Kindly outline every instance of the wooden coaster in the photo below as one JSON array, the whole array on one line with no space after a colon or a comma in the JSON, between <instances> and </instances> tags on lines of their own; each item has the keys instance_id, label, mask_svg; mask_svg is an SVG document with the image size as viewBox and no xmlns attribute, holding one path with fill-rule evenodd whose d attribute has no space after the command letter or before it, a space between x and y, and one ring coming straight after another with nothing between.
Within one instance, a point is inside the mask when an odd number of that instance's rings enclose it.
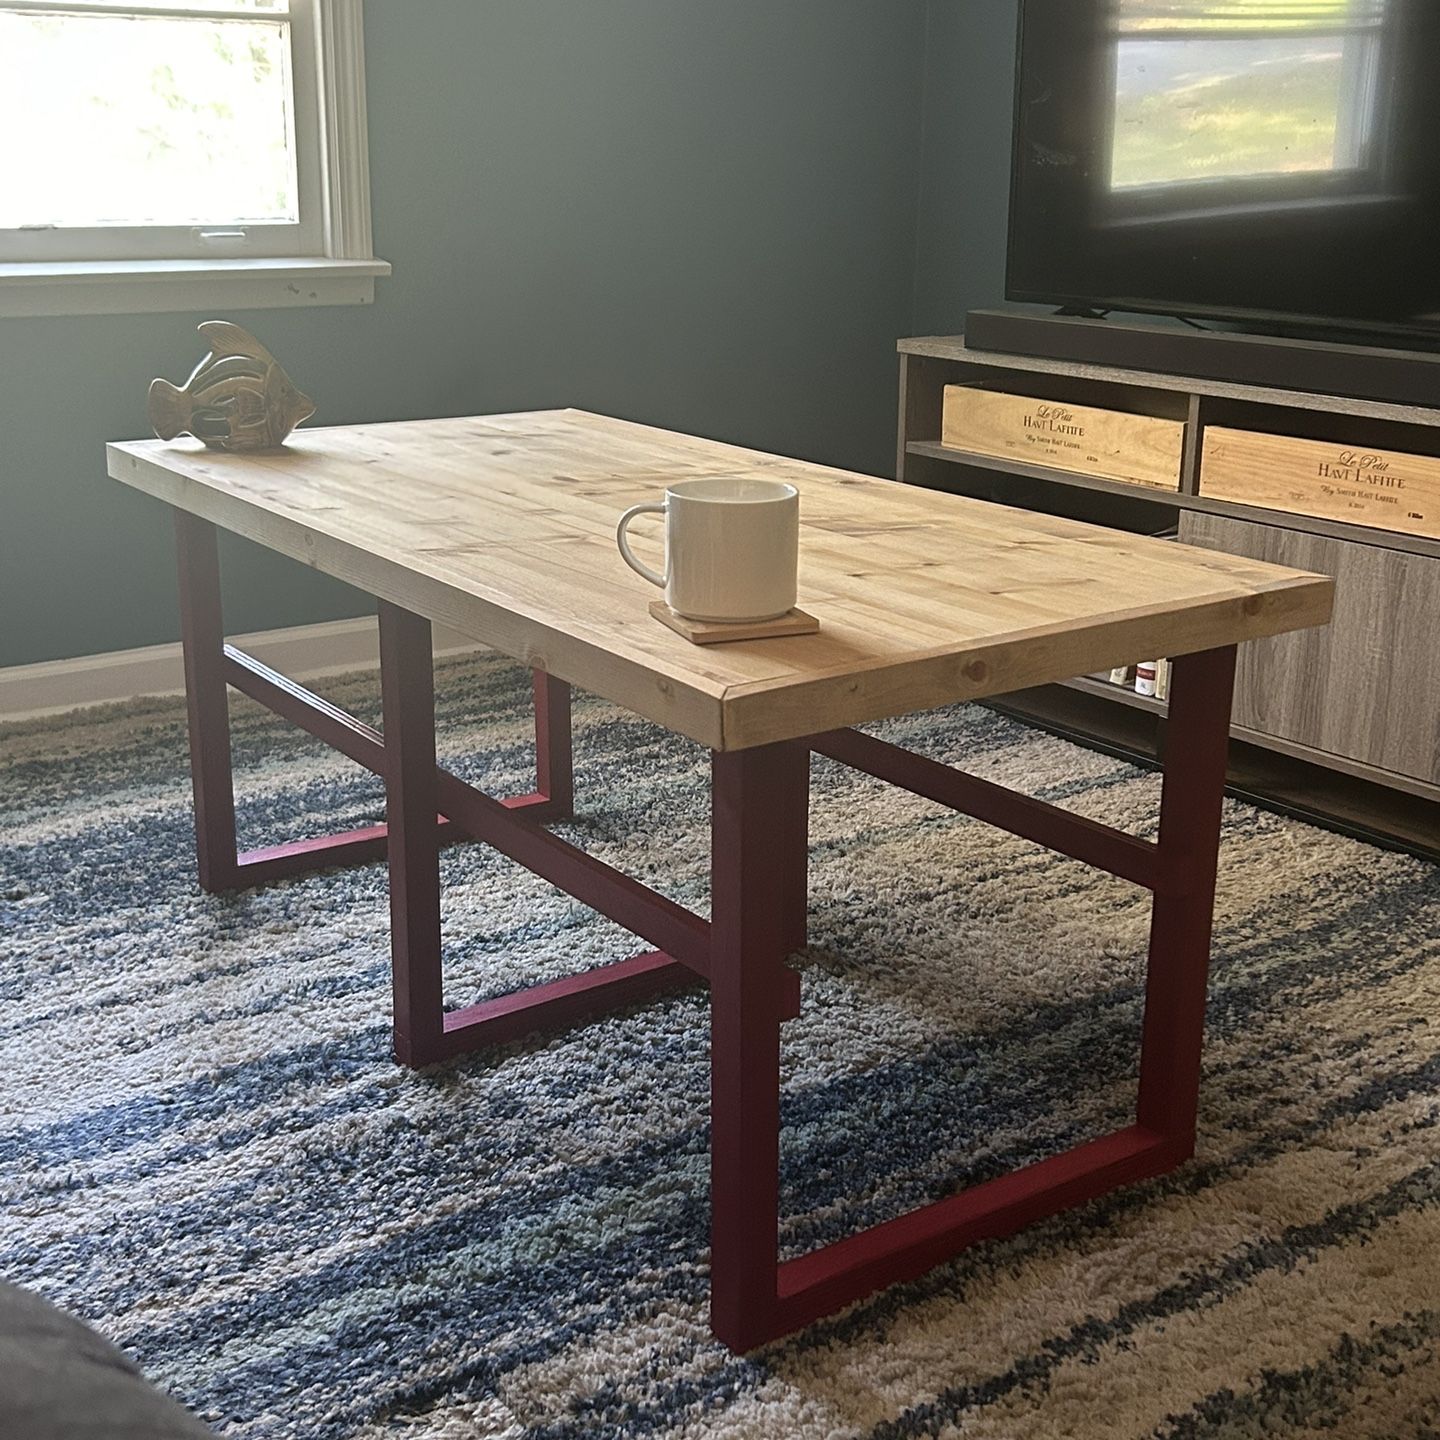
<instances>
[{"instance_id":1,"label":"wooden coaster","mask_svg":"<svg viewBox=\"0 0 1440 1440\"><path fill-rule=\"evenodd\" d=\"M820 627L816 618L797 608L773 620L741 623L699 621L678 615L663 601L653 601L649 606L651 615L692 643L702 645L733 641L792 636L815 633Z\"/></svg>"}]
</instances>

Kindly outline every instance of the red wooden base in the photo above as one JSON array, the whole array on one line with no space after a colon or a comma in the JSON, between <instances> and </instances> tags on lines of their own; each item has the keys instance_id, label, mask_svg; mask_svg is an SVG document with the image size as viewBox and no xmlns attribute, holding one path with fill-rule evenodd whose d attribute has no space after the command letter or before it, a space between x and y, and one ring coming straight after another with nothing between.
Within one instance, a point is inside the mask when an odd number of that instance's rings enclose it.
<instances>
[{"instance_id":1,"label":"red wooden base","mask_svg":"<svg viewBox=\"0 0 1440 1440\"><path fill-rule=\"evenodd\" d=\"M395 1051L401 1062L419 1067L691 985L710 975L710 923L542 828L544 823L570 815L574 803L569 686L539 671L534 674L537 789L527 794L497 800L435 764L433 679L429 622L384 602L379 606L384 733L224 642L220 616L218 554L214 527L182 512L176 514L200 880L205 889L218 892L289 878L332 866L387 858L390 867ZM437 847L454 840L482 840L651 943L656 949L629 960L448 1013L443 1004ZM236 854L226 687L238 689L386 780L387 820L383 825ZM799 1014L799 976L777 964L778 1018ZM792 950L804 945L803 892L791 928Z\"/></svg>"},{"instance_id":2,"label":"red wooden base","mask_svg":"<svg viewBox=\"0 0 1440 1440\"><path fill-rule=\"evenodd\" d=\"M878 1289L918 1275L965 1248L1177 1165L1193 1152L1208 959L1234 662L1233 647L1182 657L1174 662L1159 839L1150 843L962 773L859 732L844 731L712 756L712 918L707 921L545 830L542 822L569 815L573 800L569 689L541 672L534 674L538 789L507 801L492 798L436 766L430 623L398 607L379 603L384 734L223 643L214 526L177 511L181 600L200 883L218 891L384 856L389 864L396 1057L418 1067L708 980L712 1015L712 1328L727 1345L742 1351L781 1336ZM784 962L805 943L809 755L813 750L1154 891L1136 1124L782 1264L778 1260L780 1025L799 1012L799 977ZM632 958L448 1013L443 1008L438 847L450 839L482 840L654 946ZM386 779L386 825L236 854L226 686L250 695Z\"/></svg>"},{"instance_id":3,"label":"red wooden base","mask_svg":"<svg viewBox=\"0 0 1440 1440\"><path fill-rule=\"evenodd\" d=\"M480 1035L486 1044L504 1043L538 1031L566 1028L606 1010L624 1007L697 985L697 975L693 970L664 952L649 952L444 1014L441 1050L451 1055L473 1050Z\"/></svg>"},{"instance_id":4,"label":"red wooden base","mask_svg":"<svg viewBox=\"0 0 1440 1440\"><path fill-rule=\"evenodd\" d=\"M773 1324L753 1342L800 1328L876 1290L917 1277L977 1242L1006 1237L1030 1224L1103 1195L1120 1186L1165 1173L1185 1158L1185 1151L1166 1138L1134 1125L975 1187L780 1265Z\"/></svg>"},{"instance_id":5,"label":"red wooden base","mask_svg":"<svg viewBox=\"0 0 1440 1440\"><path fill-rule=\"evenodd\" d=\"M793 743L715 756L712 1002L712 1329L733 1350L744 1351L784 1335L884 1287L916 1276L981 1240L1007 1235L1027 1224L1176 1166L1193 1152L1210 936L1235 653L1229 648L1178 658L1174 664L1159 837L1153 844L969 776L859 732L845 731L811 737L811 749L1154 890L1137 1120L1132 1126L889 1221L782 1265L777 1263L779 1032L764 996L768 963L783 947L785 903L803 872L804 856L785 817L802 804Z\"/></svg>"}]
</instances>

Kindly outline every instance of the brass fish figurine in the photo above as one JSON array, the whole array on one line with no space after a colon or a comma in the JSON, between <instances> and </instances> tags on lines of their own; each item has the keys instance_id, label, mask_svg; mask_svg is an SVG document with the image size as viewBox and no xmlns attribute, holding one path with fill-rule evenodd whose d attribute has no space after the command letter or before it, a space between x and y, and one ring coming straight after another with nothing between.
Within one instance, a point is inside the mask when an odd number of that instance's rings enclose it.
<instances>
[{"instance_id":1,"label":"brass fish figurine","mask_svg":"<svg viewBox=\"0 0 1440 1440\"><path fill-rule=\"evenodd\" d=\"M314 403L296 388L272 354L247 331L229 321L213 320L199 324L198 331L210 350L181 388L160 377L151 381L146 412L157 437L167 441L182 433L190 433L210 448L234 451L278 450L294 427L315 413Z\"/></svg>"}]
</instances>

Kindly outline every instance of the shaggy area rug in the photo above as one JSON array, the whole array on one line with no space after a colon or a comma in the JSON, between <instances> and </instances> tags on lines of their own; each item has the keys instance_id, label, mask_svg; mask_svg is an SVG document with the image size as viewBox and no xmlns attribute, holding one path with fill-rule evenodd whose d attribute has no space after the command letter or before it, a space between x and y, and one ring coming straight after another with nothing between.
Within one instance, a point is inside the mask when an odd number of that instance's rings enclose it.
<instances>
[{"instance_id":1,"label":"shaggy area rug","mask_svg":"<svg viewBox=\"0 0 1440 1440\"><path fill-rule=\"evenodd\" d=\"M417 1075L389 1059L386 882L378 864L216 899L196 889L181 706L165 699L0 731L0 1027L0 1272L91 1321L227 1437L554 1440L644 1436L831 1440L935 1437L1226 1440L1255 1436L1423 1437L1440 1426L1440 870L1228 802L1198 1156L1177 1172L994 1244L743 1360L707 1334L707 1010L703 991ZM790 1255L1125 1122L1133 1096L1148 899L1142 892L819 759L813 769L812 946L803 959L803 1014L784 1028L783 1246ZM709 841L703 751L584 696L577 705L577 843L703 911ZM479 846L444 852L448 998L455 1005L633 952L633 940ZM881 726L889 737L1136 833L1153 833L1157 777L970 706ZM239 700L234 733L242 844L368 824L382 813L377 781ZM526 676L507 662L442 667L439 683L444 762L497 793L530 786ZM373 676L321 686L347 707L374 715Z\"/></svg>"}]
</instances>

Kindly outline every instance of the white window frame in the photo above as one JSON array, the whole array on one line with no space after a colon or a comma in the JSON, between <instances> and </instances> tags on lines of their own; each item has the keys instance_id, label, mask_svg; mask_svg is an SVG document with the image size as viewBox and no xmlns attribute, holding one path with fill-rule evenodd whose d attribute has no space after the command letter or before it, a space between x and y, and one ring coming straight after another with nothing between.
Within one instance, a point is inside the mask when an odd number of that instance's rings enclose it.
<instances>
[{"instance_id":1,"label":"white window frame","mask_svg":"<svg viewBox=\"0 0 1440 1440\"><path fill-rule=\"evenodd\" d=\"M371 224L364 71L362 0L290 0L301 215L300 226L248 229L232 239L222 231L188 231L178 247L174 231L128 232L126 258L79 258L75 247L93 239L93 232L37 232L23 259L0 258L0 316L99 314L371 303L375 278L390 274L390 265L374 256ZM187 250L183 257L153 255L153 249Z\"/></svg>"}]
</instances>

